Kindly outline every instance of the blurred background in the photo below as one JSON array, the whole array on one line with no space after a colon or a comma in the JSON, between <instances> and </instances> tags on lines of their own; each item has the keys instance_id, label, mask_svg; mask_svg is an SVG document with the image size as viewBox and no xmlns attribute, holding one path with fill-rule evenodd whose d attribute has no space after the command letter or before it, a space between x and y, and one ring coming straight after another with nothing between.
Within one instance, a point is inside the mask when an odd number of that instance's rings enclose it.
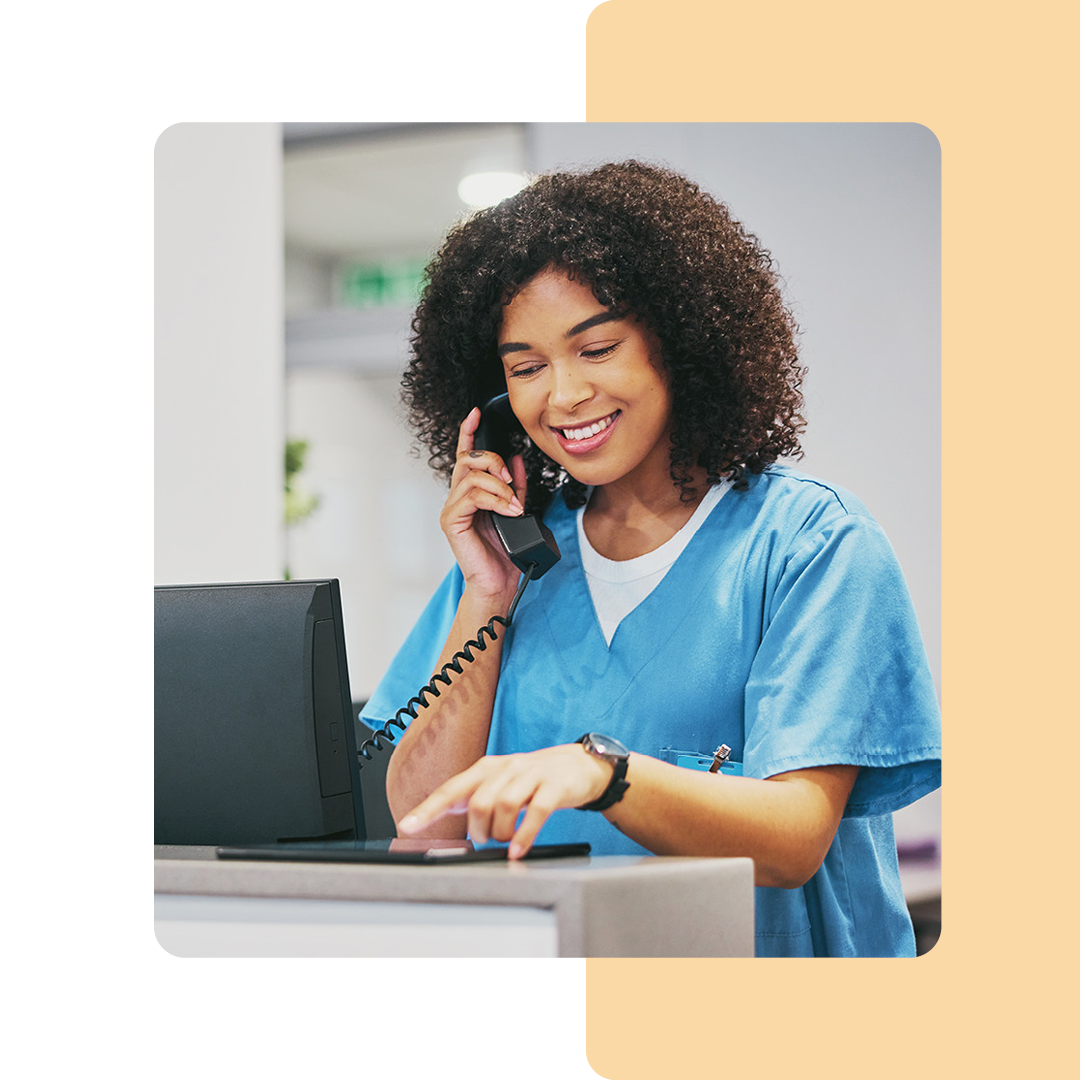
<instances>
[{"instance_id":1,"label":"blurred background","mask_svg":"<svg viewBox=\"0 0 1080 1080\"><path fill-rule=\"evenodd\" d=\"M287 532L289 569L300 576L338 565L346 606L362 618L349 624L350 669L356 698L366 698L452 561L437 522L446 491L412 450L411 438L400 418L399 381L407 354L406 336L424 268L450 225L471 208L458 189L471 178L479 192L464 191L478 202L496 201L523 185L527 162L525 125L448 125L402 129L370 126L360 133L334 135L321 125L284 125L283 199L286 407L289 436L310 442L301 484L320 504L310 516Z\"/></svg>"},{"instance_id":2,"label":"blurred background","mask_svg":"<svg viewBox=\"0 0 1080 1080\"><path fill-rule=\"evenodd\" d=\"M158 583L335 576L341 580L353 698L365 701L452 559L437 522L445 491L416 453L402 417L397 393L421 271L450 225L476 206L502 199L535 172L633 158L675 167L723 201L772 252L800 327L808 424L801 469L853 490L884 525L906 573L940 694L940 150L932 132L916 124L485 124L287 123L283 124L178 124L161 133L155 153L156 440L155 453L155 575ZM940 796L935 794L896 817L906 885L925 952L940 920Z\"/></svg>"}]
</instances>

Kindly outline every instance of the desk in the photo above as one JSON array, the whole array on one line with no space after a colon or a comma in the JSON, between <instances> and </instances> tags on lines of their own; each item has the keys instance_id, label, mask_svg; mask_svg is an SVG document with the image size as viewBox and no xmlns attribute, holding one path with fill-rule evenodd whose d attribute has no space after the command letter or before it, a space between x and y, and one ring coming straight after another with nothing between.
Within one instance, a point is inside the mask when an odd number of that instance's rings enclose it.
<instances>
[{"instance_id":1,"label":"desk","mask_svg":"<svg viewBox=\"0 0 1080 1080\"><path fill-rule=\"evenodd\" d=\"M216 860L213 848L155 847L155 926L159 943L172 954L184 956L556 956L576 957L655 956L753 956L753 869L751 859L601 856L504 864L481 863L414 867L385 865Z\"/></svg>"}]
</instances>

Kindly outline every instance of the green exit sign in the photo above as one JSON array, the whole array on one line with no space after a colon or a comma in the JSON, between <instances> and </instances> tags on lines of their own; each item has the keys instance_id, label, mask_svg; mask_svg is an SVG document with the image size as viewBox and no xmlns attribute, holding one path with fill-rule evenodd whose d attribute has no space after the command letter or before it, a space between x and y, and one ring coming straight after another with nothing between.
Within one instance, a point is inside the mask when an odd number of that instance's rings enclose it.
<instances>
[{"instance_id":1,"label":"green exit sign","mask_svg":"<svg viewBox=\"0 0 1080 1080\"><path fill-rule=\"evenodd\" d=\"M425 262L418 260L395 262L354 264L345 268L341 276L341 296L343 304L356 307L413 306L419 300Z\"/></svg>"}]
</instances>

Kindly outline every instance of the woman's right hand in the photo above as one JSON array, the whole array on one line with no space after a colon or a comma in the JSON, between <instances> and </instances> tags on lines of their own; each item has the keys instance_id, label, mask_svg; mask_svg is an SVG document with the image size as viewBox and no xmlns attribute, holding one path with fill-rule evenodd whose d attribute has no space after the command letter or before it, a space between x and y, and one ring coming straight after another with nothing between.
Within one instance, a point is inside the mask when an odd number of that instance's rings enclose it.
<instances>
[{"instance_id":1,"label":"woman's right hand","mask_svg":"<svg viewBox=\"0 0 1080 1080\"><path fill-rule=\"evenodd\" d=\"M514 475L497 453L475 450L474 439L480 420L480 408L474 408L460 425L455 468L452 474L450 491L440 518L440 524L465 579L466 587L481 597L501 603L513 595L521 573L506 555L487 514L477 511L490 511L506 516L522 516L526 482L523 459L517 454L510 462Z\"/></svg>"}]
</instances>

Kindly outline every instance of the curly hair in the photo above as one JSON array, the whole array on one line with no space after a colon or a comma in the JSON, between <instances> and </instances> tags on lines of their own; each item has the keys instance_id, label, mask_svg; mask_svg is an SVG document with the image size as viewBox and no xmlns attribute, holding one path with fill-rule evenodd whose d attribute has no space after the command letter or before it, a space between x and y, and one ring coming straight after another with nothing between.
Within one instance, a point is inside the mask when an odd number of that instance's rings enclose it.
<instances>
[{"instance_id":1,"label":"curly hair","mask_svg":"<svg viewBox=\"0 0 1080 1080\"><path fill-rule=\"evenodd\" d=\"M796 326L783 302L770 255L722 204L683 176L663 168L631 161L603 165L589 172L557 172L538 177L515 196L472 215L452 229L426 271L423 292L412 322L412 356L402 381L404 404L432 467L448 479L454 467L459 425L471 408L504 388L503 369L495 348L503 310L523 286L544 269L555 268L590 286L600 305L633 314L658 337L672 393L671 476L686 500L693 496L692 468L704 468L711 484L728 475L744 490L747 472L756 473L783 456L800 456L802 374L795 344ZM569 506L582 506L586 490L521 434L513 447L524 456L528 481L528 510L542 509L561 483Z\"/></svg>"}]
</instances>

